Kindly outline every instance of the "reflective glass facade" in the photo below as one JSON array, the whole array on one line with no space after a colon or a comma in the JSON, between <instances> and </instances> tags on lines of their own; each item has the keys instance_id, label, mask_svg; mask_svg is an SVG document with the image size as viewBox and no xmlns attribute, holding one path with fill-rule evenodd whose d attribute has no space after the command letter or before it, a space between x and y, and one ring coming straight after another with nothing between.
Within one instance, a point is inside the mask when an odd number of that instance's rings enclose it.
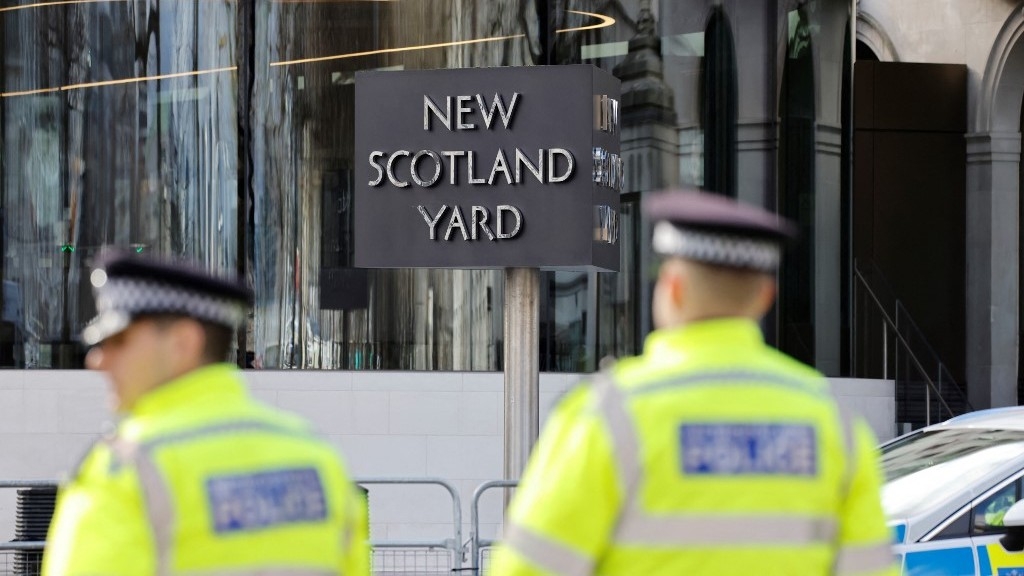
<instances>
[{"instance_id":1,"label":"reflective glass facade","mask_svg":"<svg viewBox=\"0 0 1024 576\"><path fill-rule=\"evenodd\" d=\"M653 271L646 245L648 226L638 215L646 192L674 186L697 186L777 209L800 222L806 241L781 276L781 304L765 325L771 340L831 372L839 371L845 278L842 252L847 152L843 135L851 2L847 0L620 0L395 0L389 1L255 0L83 0L31 3L27 0L0 0L0 239L3 316L0 328L0 367L80 368L78 333L93 313L86 272L101 245L187 256L243 274L255 286L256 304L249 327L239 338L241 363L256 368L432 370L502 370L503 277L500 270L360 270L352 267L354 76L358 70L550 65L591 62L622 79L622 151L626 172L621 218L621 272L543 272L541 283L541 370L591 371L603 357L638 353L650 325L648 310Z\"/></svg>"}]
</instances>

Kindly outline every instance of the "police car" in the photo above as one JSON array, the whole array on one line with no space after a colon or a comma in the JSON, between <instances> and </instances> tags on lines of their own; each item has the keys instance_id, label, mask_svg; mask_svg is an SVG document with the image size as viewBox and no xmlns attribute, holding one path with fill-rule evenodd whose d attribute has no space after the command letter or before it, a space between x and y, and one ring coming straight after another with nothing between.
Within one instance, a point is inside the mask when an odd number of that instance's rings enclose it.
<instances>
[{"instance_id":1,"label":"police car","mask_svg":"<svg viewBox=\"0 0 1024 576\"><path fill-rule=\"evenodd\" d=\"M894 533L894 548L904 575L967 576L1024 576L1024 418L1024 406L973 412L902 436L882 445L882 466L886 481L882 493L883 503Z\"/></svg>"}]
</instances>

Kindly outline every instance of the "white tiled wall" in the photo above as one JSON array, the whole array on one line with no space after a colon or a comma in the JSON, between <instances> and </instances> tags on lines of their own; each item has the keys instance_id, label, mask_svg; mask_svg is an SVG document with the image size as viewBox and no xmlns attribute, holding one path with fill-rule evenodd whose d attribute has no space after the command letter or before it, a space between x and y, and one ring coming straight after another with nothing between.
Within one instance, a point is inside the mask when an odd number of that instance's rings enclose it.
<instances>
[{"instance_id":1,"label":"white tiled wall","mask_svg":"<svg viewBox=\"0 0 1024 576\"><path fill-rule=\"evenodd\" d=\"M247 371L253 394L269 403L305 416L344 454L354 477L438 477L453 483L462 497L463 539L468 538L472 491L484 481L500 478L503 473L503 375L496 373L333 372L325 371ZM0 371L0 479L55 479L70 469L108 422L107 392L100 375L85 371ZM451 536L452 504L446 492L438 486L401 487L370 485L372 528L375 539L443 538ZM892 437L894 414L892 382L855 380L833 380L842 406L867 416L881 439ZM541 422L558 397L580 380L577 374L541 374ZM502 491L493 491L482 498L481 533L489 538L496 535L501 518ZM13 537L14 491L0 489L0 541Z\"/></svg>"},{"instance_id":2,"label":"white tiled wall","mask_svg":"<svg viewBox=\"0 0 1024 576\"><path fill-rule=\"evenodd\" d=\"M895 412L895 390L893 380L878 380L834 378L830 379L833 389L839 400L840 409L845 412L862 415L872 427L880 442L891 439L896 435Z\"/></svg>"}]
</instances>

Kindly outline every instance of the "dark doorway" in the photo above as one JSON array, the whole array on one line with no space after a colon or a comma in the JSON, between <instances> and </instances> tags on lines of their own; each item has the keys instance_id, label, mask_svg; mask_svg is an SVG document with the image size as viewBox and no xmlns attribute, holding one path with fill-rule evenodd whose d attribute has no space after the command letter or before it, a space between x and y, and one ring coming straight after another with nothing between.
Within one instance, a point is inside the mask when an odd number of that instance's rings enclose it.
<instances>
[{"instance_id":1,"label":"dark doorway","mask_svg":"<svg viewBox=\"0 0 1024 576\"><path fill-rule=\"evenodd\" d=\"M966 295L966 101L967 71L964 65L881 62L865 60L855 63L854 128L854 256L859 273L858 286L868 284L882 302L858 299L857 342L859 348L855 376L880 377L884 374L881 316L866 322L864 312L881 307L898 325L901 335L933 381L937 380L938 369L930 365L933 358L944 365L955 381L963 385L965 369ZM893 378L892 355L900 353L900 363L905 361L903 352L891 347L888 377Z\"/></svg>"}]
</instances>

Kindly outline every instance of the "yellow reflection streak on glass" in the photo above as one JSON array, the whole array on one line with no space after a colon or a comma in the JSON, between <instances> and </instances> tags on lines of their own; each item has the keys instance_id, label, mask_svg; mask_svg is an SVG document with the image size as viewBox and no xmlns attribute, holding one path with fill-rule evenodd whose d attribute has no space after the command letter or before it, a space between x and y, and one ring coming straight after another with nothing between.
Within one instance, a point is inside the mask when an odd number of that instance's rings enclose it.
<instances>
[{"instance_id":1,"label":"yellow reflection streak on glass","mask_svg":"<svg viewBox=\"0 0 1024 576\"><path fill-rule=\"evenodd\" d=\"M105 86L118 85L176 78L196 76L226 72L235 71L238 67L232 66L222 68L176 73L131 78L84 83L62 86L58 88L50 88L17 92L0 93L0 97L11 97L53 92Z\"/></svg>"},{"instance_id":2,"label":"yellow reflection streak on glass","mask_svg":"<svg viewBox=\"0 0 1024 576\"><path fill-rule=\"evenodd\" d=\"M7 97L22 96L46 93L57 92L61 89L58 88L46 88L42 89L38 89L22 91L12 92L0 93L0 97Z\"/></svg>"},{"instance_id":3,"label":"yellow reflection streak on glass","mask_svg":"<svg viewBox=\"0 0 1024 576\"><path fill-rule=\"evenodd\" d=\"M104 2L120 2L126 0L55 0L55 1L35 3L29 4L6 7L0 7L0 13L10 11L61 5L72 4L78 4Z\"/></svg>"},{"instance_id":4,"label":"yellow reflection streak on glass","mask_svg":"<svg viewBox=\"0 0 1024 576\"><path fill-rule=\"evenodd\" d=\"M515 35L494 37L421 45L373 50L369 51L349 53L327 56L285 61L271 63L270 66L285 66L290 65L341 59L380 54L401 52L446 47L456 46L480 43L500 41L525 37L524 33Z\"/></svg>"},{"instance_id":5,"label":"yellow reflection streak on glass","mask_svg":"<svg viewBox=\"0 0 1024 576\"><path fill-rule=\"evenodd\" d=\"M212 74L237 70L236 66L188 72L175 73L123 79L93 82L62 86L61 90L70 90L95 87L126 84L155 80L161 80L175 78Z\"/></svg>"},{"instance_id":6,"label":"yellow reflection streak on glass","mask_svg":"<svg viewBox=\"0 0 1024 576\"><path fill-rule=\"evenodd\" d=\"M563 33L579 31L602 28L613 25L617 22L615 19L609 16L594 13L572 10L567 10L567 12L597 18L601 20L600 23L592 25L556 30L555 33Z\"/></svg>"}]
</instances>

